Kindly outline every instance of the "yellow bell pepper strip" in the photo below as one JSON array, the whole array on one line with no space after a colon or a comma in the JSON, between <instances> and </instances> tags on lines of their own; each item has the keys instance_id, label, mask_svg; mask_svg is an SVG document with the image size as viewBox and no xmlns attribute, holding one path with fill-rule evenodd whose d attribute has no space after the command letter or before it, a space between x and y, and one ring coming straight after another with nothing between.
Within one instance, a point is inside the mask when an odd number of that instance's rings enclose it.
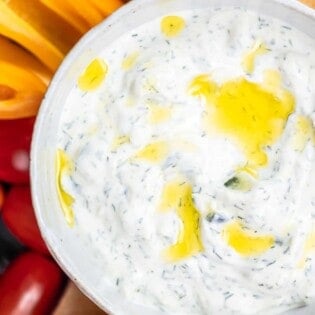
<instances>
[{"instance_id":1,"label":"yellow bell pepper strip","mask_svg":"<svg viewBox=\"0 0 315 315\"><path fill-rule=\"evenodd\" d=\"M68 52L78 40L82 34L75 29L66 21L60 17L37 0L5 0L7 6L11 9L20 17L35 29L64 54Z\"/></svg>"},{"instance_id":2,"label":"yellow bell pepper strip","mask_svg":"<svg viewBox=\"0 0 315 315\"><path fill-rule=\"evenodd\" d=\"M2 0L0 0L0 34L1 34L20 44L22 46L34 54L40 60L51 70L56 70L58 66L61 62L65 55L42 34L26 21L24 20L16 13Z\"/></svg>"},{"instance_id":3,"label":"yellow bell pepper strip","mask_svg":"<svg viewBox=\"0 0 315 315\"><path fill-rule=\"evenodd\" d=\"M40 78L45 84L47 87L52 77L53 73L36 58L21 47L17 45L8 39L0 35L0 61L4 61L15 65L24 69L30 71Z\"/></svg>"},{"instance_id":4,"label":"yellow bell pepper strip","mask_svg":"<svg viewBox=\"0 0 315 315\"><path fill-rule=\"evenodd\" d=\"M306 5L310 6L311 8L315 9L315 0L302 0L300 1Z\"/></svg>"},{"instance_id":5,"label":"yellow bell pepper strip","mask_svg":"<svg viewBox=\"0 0 315 315\"><path fill-rule=\"evenodd\" d=\"M6 100L14 97L16 93L15 90L6 85L0 85L0 101Z\"/></svg>"},{"instance_id":6,"label":"yellow bell pepper strip","mask_svg":"<svg viewBox=\"0 0 315 315\"><path fill-rule=\"evenodd\" d=\"M17 91L23 91L21 90L32 91L38 91L45 94L46 89L46 85L36 76L27 70L21 68L15 65L2 61L0 61L0 84L9 86L10 87Z\"/></svg>"},{"instance_id":7,"label":"yellow bell pepper strip","mask_svg":"<svg viewBox=\"0 0 315 315\"><path fill-rule=\"evenodd\" d=\"M4 101L0 101L0 119L16 119L35 116L41 103L43 96L40 92L18 92L14 98Z\"/></svg>"},{"instance_id":8,"label":"yellow bell pepper strip","mask_svg":"<svg viewBox=\"0 0 315 315\"><path fill-rule=\"evenodd\" d=\"M74 10L73 9L66 1L62 0L40 0L42 4L43 4L48 8L53 11L65 20L70 24L82 34L86 33L90 28L90 27L86 21Z\"/></svg>"},{"instance_id":9,"label":"yellow bell pepper strip","mask_svg":"<svg viewBox=\"0 0 315 315\"><path fill-rule=\"evenodd\" d=\"M121 0L102 1L96 0L91 0L91 3L101 12L103 16L106 16L111 14L121 6L125 3Z\"/></svg>"},{"instance_id":10,"label":"yellow bell pepper strip","mask_svg":"<svg viewBox=\"0 0 315 315\"><path fill-rule=\"evenodd\" d=\"M66 2L71 5L72 9L84 19L88 24L91 27L101 22L105 17L92 5L91 5L90 1L82 0L63 0Z\"/></svg>"},{"instance_id":11,"label":"yellow bell pepper strip","mask_svg":"<svg viewBox=\"0 0 315 315\"><path fill-rule=\"evenodd\" d=\"M46 85L36 75L29 71L16 66L12 64L0 61L0 119L13 119L30 117L35 116L37 112L46 89Z\"/></svg>"}]
</instances>

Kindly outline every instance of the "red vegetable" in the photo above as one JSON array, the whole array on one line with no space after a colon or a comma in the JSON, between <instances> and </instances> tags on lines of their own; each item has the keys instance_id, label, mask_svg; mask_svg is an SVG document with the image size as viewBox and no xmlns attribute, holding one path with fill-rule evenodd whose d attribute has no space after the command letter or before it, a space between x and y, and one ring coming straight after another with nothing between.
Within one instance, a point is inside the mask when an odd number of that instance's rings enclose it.
<instances>
[{"instance_id":1,"label":"red vegetable","mask_svg":"<svg viewBox=\"0 0 315 315\"><path fill-rule=\"evenodd\" d=\"M0 279L0 315L45 315L50 313L58 298L63 285L63 275L60 269L53 261L35 253L24 253L11 263L3 275Z\"/></svg>"},{"instance_id":2,"label":"red vegetable","mask_svg":"<svg viewBox=\"0 0 315 315\"><path fill-rule=\"evenodd\" d=\"M35 250L45 254L50 254L41 236L34 213L34 210L32 204L30 188L29 186L13 186L10 190L6 197L5 202L3 206L3 220L6 225L11 232L25 245Z\"/></svg>"},{"instance_id":3,"label":"red vegetable","mask_svg":"<svg viewBox=\"0 0 315 315\"><path fill-rule=\"evenodd\" d=\"M29 153L34 122L35 118L26 118L28 119L6 120L0 120L0 181L3 181L11 183L29 183Z\"/></svg>"},{"instance_id":4,"label":"red vegetable","mask_svg":"<svg viewBox=\"0 0 315 315\"><path fill-rule=\"evenodd\" d=\"M25 251L25 247L22 246L22 245L8 230L0 216L0 278L1 280L1 276L11 261L24 251Z\"/></svg>"},{"instance_id":5,"label":"red vegetable","mask_svg":"<svg viewBox=\"0 0 315 315\"><path fill-rule=\"evenodd\" d=\"M0 183L0 213L2 208L2 207L4 200L4 192L3 187Z\"/></svg>"}]
</instances>

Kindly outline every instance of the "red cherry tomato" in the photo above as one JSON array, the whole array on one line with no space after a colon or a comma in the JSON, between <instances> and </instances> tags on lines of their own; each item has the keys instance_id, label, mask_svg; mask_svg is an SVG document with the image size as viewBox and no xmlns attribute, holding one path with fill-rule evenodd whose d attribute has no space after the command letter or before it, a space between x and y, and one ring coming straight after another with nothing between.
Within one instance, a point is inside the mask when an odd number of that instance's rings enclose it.
<instances>
[{"instance_id":1,"label":"red cherry tomato","mask_svg":"<svg viewBox=\"0 0 315 315\"><path fill-rule=\"evenodd\" d=\"M11 261L24 251L25 251L25 247L22 246L20 242L18 242L16 238L10 233L4 224L4 223L0 216L0 278L3 273Z\"/></svg>"},{"instance_id":2,"label":"red cherry tomato","mask_svg":"<svg viewBox=\"0 0 315 315\"><path fill-rule=\"evenodd\" d=\"M33 208L32 203L30 188L29 186L12 186L7 195L3 207L2 214L3 220L5 224L12 233L14 235L25 245L35 250L45 254L50 254L42 238L38 227Z\"/></svg>"},{"instance_id":3,"label":"red cherry tomato","mask_svg":"<svg viewBox=\"0 0 315 315\"><path fill-rule=\"evenodd\" d=\"M0 213L3 205L4 199L4 192L3 187L0 183Z\"/></svg>"},{"instance_id":4,"label":"red cherry tomato","mask_svg":"<svg viewBox=\"0 0 315 315\"><path fill-rule=\"evenodd\" d=\"M11 183L29 183L29 156L32 133L35 118L26 118L28 119L6 120L0 120L0 180Z\"/></svg>"},{"instance_id":5,"label":"red cherry tomato","mask_svg":"<svg viewBox=\"0 0 315 315\"><path fill-rule=\"evenodd\" d=\"M11 263L3 275L0 279L0 315L45 315L50 313L58 298L62 289L64 276L58 266L51 260L36 253L24 253Z\"/></svg>"}]
</instances>

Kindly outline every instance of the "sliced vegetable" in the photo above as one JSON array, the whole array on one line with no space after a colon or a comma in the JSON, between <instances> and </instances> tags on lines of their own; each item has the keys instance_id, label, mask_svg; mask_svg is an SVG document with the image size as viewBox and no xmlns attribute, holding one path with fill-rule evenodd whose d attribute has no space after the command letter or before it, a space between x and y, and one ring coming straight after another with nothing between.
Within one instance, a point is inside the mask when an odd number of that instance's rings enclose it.
<instances>
[{"instance_id":1,"label":"sliced vegetable","mask_svg":"<svg viewBox=\"0 0 315 315\"><path fill-rule=\"evenodd\" d=\"M13 86L13 88L17 90L21 90L38 91L44 93L46 90L46 86L38 77L34 75L30 72L12 64L0 60L0 84L9 86Z\"/></svg>"},{"instance_id":2,"label":"sliced vegetable","mask_svg":"<svg viewBox=\"0 0 315 315\"><path fill-rule=\"evenodd\" d=\"M35 253L25 253L20 256L10 264L0 280L0 315L37 315L50 314L62 289L64 279L63 274L57 265L53 261Z\"/></svg>"},{"instance_id":3,"label":"sliced vegetable","mask_svg":"<svg viewBox=\"0 0 315 315\"><path fill-rule=\"evenodd\" d=\"M232 188L233 189L238 188L238 187L240 183L240 182L239 178L234 176L235 177L233 177L224 183L224 186L228 188Z\"/></svg>"},{"instance_id":4,"label":"sliced vegetable","mask_svg":"<svg viewBox=\"0 0 315 315\"><path fill-rule=\"evenodd\" d=\"M314 9L315 9L315 0L301 0L301 2L309 6Z\"/></svg>"},{"instance_id":5,"label":"sliced vegetable","mask_svg":"<svg viewBox=\"0 0 315 315\"><path fill-rule=\"evenodd\" d=\"M21 47L17 45L8 39L0 35L0 60L14 65L29 71L36 75L47 85L50 81L53 73L36 58Z\"/></svg>"},{"instance_id":6,"label":"sliced vegetable","mask_svg":"<svg viewBox=\"0 0 315 315\"><path fill-rule=\"evenodd\" d=\"M71 6L67 1L61 0L39 0L48 8L53 11L69 23L75 28L83 34L88 31L90 27L86 21L74 10L73 10Z\"/></svg>"},{"instance_id":7,"label":"sliced vegetable","mask_svg":"<svg viewBox=\"0 0 315 315\"><path fill-rule=\"evenodd\" d=\"M31 248L44 254L50 254L41 236L34 213L34 208L33 210L31 195L29 186L13 186L7 195L3 208L3 219L6 225L13 234L26 246Z\"/></svg>"},{"instance_id":8,"label":"sliced vegetable","mask_svg":"<svg viewBox=\"0 0 315 315\"><path fill-rule=\"evenodd\" d=\"M236 190L244 192L251 190L254 184L253 180L248 174L244 173L238 173L238 174L234 176L224 183L224 186L233 190Z\"/></svg>"},{"instance_id":9,"label":"sliced vegetable","mask_svg":"<svg viewBox=\"0 0 315 315\"><path fill-rule=\"evenodd\" d=\"M103 15L105 18L108 14L109 15L119 8L121 6L125 3L124 2L120 0L103 1L95 0L91 0L92 5L94 5Z\"/></svg>"},{"instance_id":10,"label":"sliced vegetable","mask_svg":"<svg viewBox=\"0 0 315 315\"><path fill-rule=\"evenodd\" d=\"M34 122L34 118L26 118L28 119L6 120L0 120L0 181L3 181L11 183L29 183L29 153Z\"/></svg>"},{"instance_id":11,"label":"sliced vegetable","mask_svg":"<svg viewBox=\"0 0 315 315\"><path fill-rule=\"evenodd\" d=\"M0 119L12 119L30 117L36 115L37 112L46 89L46 85L34 74L15 65L0 61Z\"/></svg>"},{"instance_id":12,"label":"sliced vegetable","mask_svg":"<svg viewBox=\"0 0 315 315\"><path fill-rule=\"evenodd\" d=\"M0 1L0 33L18 43L31 52L40 60L51 70L56 70L58 66L61 62L64 56L61 50L59 49L53 44L39 31L31 24L29 23L20 16L4 1ZM28 4L29 2L24 1Z\"/></svg>"},{"instance_id":13,"label":"sliced vegetable","mask_svg":"<svg viewBox=\"0 0 315 315\"><path fill-rule=\"evenodd\" d=\"M20 17L35 29L64 54L68 52L78 40L82 34L75 29L65 20L60 17L37 0L6 0L7 5L11 9Z\"/></svg>"},{"instance_id":14,"label":"sliced vegetable","mask_svg":"<svg viewBox=\"0 0 315 315\"><path fill-rule=\"evenodd\" d=\"M91 27L101 22L105 17L105 16L100 13L91 3L86 1L87 0L63 0L66 2L71 5L72 9L86 21L90 27ZM106 1L106 3L108 2L110 1Z\"/></svg>"},{"instance_id":15,"label":"sliced vegetable","mask_svg":"<svg viewBox=\"0 0 315 315\"><path fill-rule=\"evenodd\" d=\"M24 250L23 246L18 241L10 232L5 225L0 215L0 270L0 282L1 280L1 275L12 260L16 258L19 254L21 254Z\"/></svg>"}]
</instances>

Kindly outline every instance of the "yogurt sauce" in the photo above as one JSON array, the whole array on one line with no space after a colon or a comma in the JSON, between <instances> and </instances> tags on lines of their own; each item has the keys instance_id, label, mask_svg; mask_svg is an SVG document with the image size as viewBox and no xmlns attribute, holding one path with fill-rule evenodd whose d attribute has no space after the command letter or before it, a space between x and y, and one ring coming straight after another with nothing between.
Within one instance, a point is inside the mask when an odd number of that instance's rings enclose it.
<instances>
[{"instance_id":1,"label":"yogurt sauce","mask_svg":"<svg viewBox=\"0 0 315 315\"><path fill-rule=\"evenodd\" d=\"M309 303L315 296L315 195L314 191L315 135L315 41L281 21L239 8L212 9L176 12L143 25L124 35L102 51L86 67L66 100L58 135L56 182L59 198L68 223L75 232L86 235L102 260L104 268L99 274L128 300L160 310L162 314L183 315L220 314L274 314Z\"/></svg>"}]
</instances>

